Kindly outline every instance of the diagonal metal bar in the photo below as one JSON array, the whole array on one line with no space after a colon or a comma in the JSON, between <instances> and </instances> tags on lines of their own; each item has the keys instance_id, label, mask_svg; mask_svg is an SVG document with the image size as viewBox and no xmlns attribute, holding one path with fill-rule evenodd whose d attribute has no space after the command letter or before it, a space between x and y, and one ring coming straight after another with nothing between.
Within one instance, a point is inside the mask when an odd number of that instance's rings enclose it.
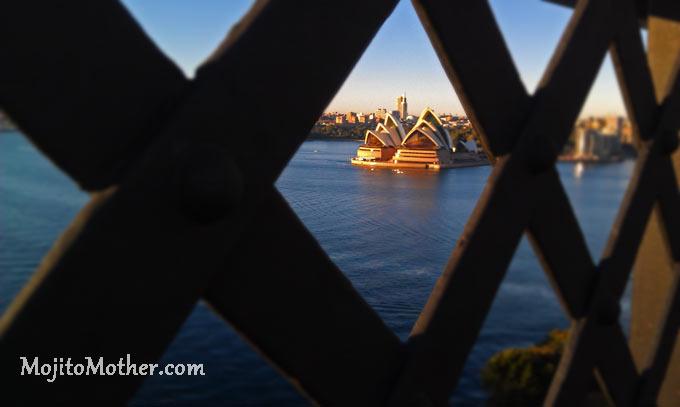
<instances>
[{"instance_id":1,"label":"diagonal metal bar","mask_svg":"<svg viewBox=\"0 0 680 407\"><path fill-rule=\"evenodd\" d=\"M663 324L659 326L654 340L655 344L652 348L657 350L653 355L651 360L645 364L646 369L643 372L643 380L638 400L638 405L645 406L656 405L659 391L660 391L676 340L680 327L680 264L676 262L674 269L674 275L672 283L669 289L669 294L667 303L662 318Z\"/></svg>"},{"instance_id":2,"label":"diagonal metal bar","mask_svg":"<svg viewBox=\"0 0 680 407\"><path fill-rule=\"evenodd\" d=\"M68 382L47 386L43 392L28 391L41 381L17 377L19 355L35 355L45 359L67 354L75 358L96 354L115 362L129 352L141 363L156 361L200 295L204 293L215 270L225 269L224 257L245 220L257 215L253 209L313 123L391 9L393 1L372 4L369 10L346 6L342 15L360 23L361 29L344 24L332 4L305 2L305 14L281 2L262 2L239 28L241 35L203 67L173 119L165 125L163 136L157 138L145 156L127 173L119 188L96 196L47 257L38 273L3 317L0 327L0 374L13 379L0 397L11 401L20 394L23 400L96 400L119 403L127 399L139 384L140 377L118 376L103 380ZM251 99L265 94L246 84L262 75L261 54L252 52L255 48L271 57L313 59L327 42L323 34L343 43L342 49L329 58L317 58L303 69L289 67L280 75L290 81L273 89L278 92L293 89L300 83L322 77L328 79L302 89L311 93L298 108L299 118L280 121L291 133L262 135L261 140L273 142L264 146L253 143L271 163L250 173L241 196L239 169L245 172L257 165L246 161L249 155L236 153L236 164L231 160L224 134L238 142L239 130L252 130L244 124L228 130L222 116L237 100L245 121L255 118L257 109L267 103ZM51 342L42 342L43 332L51 332ZM101 318L108 323L91 324ZM306 31L323 26L319 32Z\"/></svg>"},{"instance_id":3,"label":"diagonal metal bar","mask_svg":"<svg viewBox=\"0 0 680 407\"><path fill-rule=\"evenodd\" d=\"M662 181L662 183L659 187L660 190L658 202L664 222L664 228L669 246L670 252L675 262L680 261L680 211L677 210L680 208L680 194L678 190L678 184L672 164L669 159L663 159L663 162L659 164L665 168L661 169L666 175Z\"/></svg>"},{"instance_id":4,"label":"diagonal metal bar","mask_svg":"<svg viewBox=\"0 0 680 407\"><path fill-rule=\"evenodd\" d=\"M589 320L597 320L602 312L613 313L622 295L639 245L654 203L657 187L656 181L661 175L658 170L658 149L642 150L625 196L600 264L601 268L600 280L594 291ZM609 340L590 352L566 353L561 361L552 383L546 403L550 405L569 405L577 395L573 390L575 381L580 381L585 369L599 368L611 399L619 405L627 400L631 400L629 392L631 383L635 383L635 370L628 346L620 346L620 341ZM596 334L589 332L601 329L597 323L587 323L583 329L574 333L570 340L570 346L584 342L582 336L591 337ZM597 363L603 356L616 357L619 362L619 368L613 371L608 364ZM626 363L627 367L620 366L621 361L630 359L632 363ZM615 375L622 377L615 381Z\"/></svg>"},{"instance_id":5,"label":"diagonal metal bar","mask_svg":"<svg viewBox=\"0 0 680 407\"><path fill-rule=\"evenodd\" d=\"M653 215L654 221L649 223L636 261L632 297L633 297L630 342L637 364L644 370L654 351L656 330L651 327L662 325L663 310L669 297L658 293L664 293L671 284L673 277L673 270L667 249L668 237L660 226L663 214L655 208ZM659 104L667 97L674 79L678 74L678 59L680 48L680 19L672 15L679 16L680 3L672 0L650 0L647 37L647 59L652 75L656 99ZM656 402L662 405L673 405L679 403L676 383L680 382L680 356L677 343L675 348ZM680 173L680 156L676 153L671 156L675 174Z\"/></svg>"},{"instance_id":6,"label":"diagonal metal bar","mask_svg":"<svg viewBox=\"0 0 680 407\"><path fill-rule=\"evenodd\" d=\"M121 286L121 279L103 281L111 284L84 297L89 298L103 292L110 297L117 290L127 293L138 308L150 307L132 322L132 328L144 330L143 322L150 316L157 315L164 306L172 316L163 318L159 332L152 332L153 338L147 340L144 356L154 360L162 348L159 343L167 343L172 327L186 315L188 307L206 287L209 300L221 314L231 321L269 358L315 400L330 404L338 399L338 405L357 404L363 401L368 405L373 405L383 400L401 356L400 344L351 287L329 260L277 194L271 191L271 184L304 137L305 131L321 111L324 98L327 103L330 96L314 86L305 88L311 97L305 100L294 118L289 112L275 116L277 125L284 121L287 125L283 137L277 137L279 128L263 127L251 149L238 149L234 153L236 164L230 164L229 146L240 141L240 135L252 131L250 124L260 118L254 113L269 106L261 100L268 95L258 88L253 90L246 81L240 82L224 76L224 72L234 69L239 72L266 76L265 84L269 84L279 91L301 87L294 81L302 78L329 79L328 86L336 89L347 71L342 63L345 59L358 58L355 48L347 51L347 55L338 56L340 65L321 67L318 78L308 71L291 69L285 64L274 65L274 69L286 79L284 84L268 82L270 69L263 64L268 58L252 57L252 48L265 49L269 46L279 52L290 42L285 32L270 45L265 42L270 39L270 25L278 29L279 18L291 10L279 2L259 2L243 24L239 25L221 48L200 72L197 81L192 86L176 119L168 124L163 138L155 142L150 156L140 162L128 173L129 163L135 159L146 142L135 140L123 153L117 152L93 178L87 180L91 188L105 186L127 174L127 180L118 191L112 190L96 196L86 211L63 238L34 280L34 285L27 289L0 326L0 341L5 348L24 346L12 332L19 329L30 330L25 314L38 313L49 316L52 310L45 312L39 308L56 303L60 313L76 310L72 302L64 306L63 299L54 300L60 294L77 298L76 291L81 286L71 287L66 283L75 279L93 280L94 277L74 276L74 272L62 271L74 265L97 264L91 259L107 254L96 244L105 245L145 257L142 263L128 268L143 271L148 275L132 289ZM516 80L514 67L509 73L501 73L510 83L510 93L527 103L517 104L509 137L496 137L500 130L489 122L488 107L494 104L487 99L475 97L477 90L482 95L489 95L490 89L471 79L475 77L470 69L458 68L460 62L451 57L452 64L446 69L454 83L459 74L468 77L457 84L456 89L464 89L467 107L476 106L478 110L472 109L479 117L471 115L476 124L487 126L483 134L489 151L503 157L498 163L490 184L494 190L485 192L485 202L479 205L447 268L454 276L450 280L475 286L487 284L478 277L470 275L470 260L482 243L481 233L502 221L501 215L508 214L496 209L501 203L500 197L511 198L510 187L517 180L528 185L521 188L543 188L552 192L543 202L534 191L527 192L526 198L508 209L518 210L519 219L512 221L510 234L496 239L500 244L504 244L501 257L488 263L494 273L492 284L481 296L482 312L462 321L468 336L462 339L464 353L454 355L461 367L466 356L470 338L474 339L502 276L502 272L507 266L523 228L527 226L544 264L569 314L573 317L581 315L585 311L588 295L583 289L578 294L573 287L592 287L592 261L586 250L581 234L555 171L550 168L557 152L556 145L561 145L566 137L565 128L566 118L574 115L579 98L570 92L574 99L565 103L565 111L550 116L550 108L556 106L557 97L567 82L556 80L566 78L574 64L575 49L569 47L579 36L568 30L566 36L572 39L562 41L563 47L558 50L538 93L534 109L520 82ZM589 356L567 358L576 368L562 372L566 380L575 380L573 372L585 369L590 375L593 365L597 365L612 401L623 404L630 399L631 384L637 381L628 350L618 324L603 327L593 322L597 298L591 302L591 315L586 318L581 329L573 339L589 347L573 349L592 352L604 348L606 342L613 348L594 359ZM226 257L230 244L247 219L256 219L264 227L286 227L294 231L302 243L298 250L309 250L310 258L300 259L293 255L293 251L274 245L269 251L279 254L280 261L257 260L267 272L261 276L281 283L274 289L257 284L249 274L246 265L259 236L247 229L242 240L231 250L235 257L228 264L217 252ZM304 355L304 349L314 345L309 342L296 343L293 336L278 343L270 338L284 319L288 326L295 326L297 334L331 338L339 334L347 335L335 345L339 346L338 353L318 351L317 357L338 368L338 375L316 377L310 370L319 366L319 360ZM361 376L352 377L353 381L374 380L379 384L373 394L369 386L356 384L362 390L355 395L343 395L337 384L343 373L351 372L352 362L343 359L343 353L356 351L364 353L357 354L357 360L365 360L363 354L377 362ZM575 244L577 253L575 259L560 265L561 260L566 258L566 251L560 251L555 243L546 237L547 230L544 222L551 213L565 215L564 224L570 236L577 240ZM622 275L621 266L625 266L627 259L620 259L619 253L627 247L635 246L637 223L625 219L622 224L627 230L620 236L627 236L632 233L633 237L622 240L617 237L612 250L618 262L604 261L605 277L616 282ZM297 298L306 292L304 284L284 278L280 274L281 268L294 271L296 276L304 276L321 280L320 285L328 287L328 298ZM439 316L439 324L429 324L423 336L413 335L411 343L415 355L424 350L426 354L433 349L437 352L441 343L432 346L430 330L448 332L444 326L448 310L444 310ZM229 129L222 124L216 124L218 118L226 111L240 108L233 100L224 100L224 94L236 96L240 103L247 102L250 109L242 112L242 122ZM205 173L220 173L217 180L228 187L217 195L219 207L215 208L213 190L199 200L187 198L186 190L202 193L201 182L215 180ZM121 244L115 240L127 238L125 223L114 224L121 218L109 219L110 215L133 211L137 211L130 219L143 225L140 235ZM327 315L332 314L336 323L324 322L315 327L310 327L315 314L297 316L300 310L311 305L316 306ZM665 186L659 198L672 218L674 206L677 202L677 185L671 190ZM316 31L331 35L336 31L331 23L329 31L324 18L322 28L315 22L297 25L293 37L302 35L312 26ZM496 40L501 35L496 31L489 35L490 42L503 57L502 67L513 66L506 48ZM281 300L283 307L273 311L257 301L257 294L263 293ZM104 316L117 322L115 312L130 313L129 304L114 303L104 310ZM186 274L180 268L195 266L193 256L201 256L201 270L192 282L186 283ZM646 156L641 174L649 177L649 173L661 174L662 181L670 178L661 163L648 172L646 165L652 160ZM346 332L353 328L374 332L370 338L381 338L375 342L350 337ZM170 289L167 293L155 293L144 300L161 300L151 306L140 300L142 293L157 286ZM129 259L115 259L99 272L112 273L115 267L130 266ZM121 339L123 346L129 339L124 332L111 331L118 325L97 333L100 337L104 334L113 334L113 340ZM634 213L645 212L646 199L635 200L633 195L629 210ZM597 46L588 47L586 62L578 61L590 68L598 64L587 62L596 60ZM342 311L332 306L339 301L343 303L345 311L350 309L363 316L356 322ZM95 309L79 315L75 322L84 323L85 318L96 319L102 309ZM651 122L642 110L650 106L642 102L636 108L640 123ZM612 359L623 356L625 367L619 373L612 370ZM299 50L302 59L308 56L313 42L303 41ZM40 325L44 329L71 328L75 325L70 321L62 327L57 325L58 321ZM581 1L574 19L582 19L578 12L585 12L594 2ZM105 394L110 386L119 386L119 383L102 383L99 388L89 390ZM374 27L365 23L359 31L351 33L361 38ZM585 268L572 276L566 276L567 264ZM471 5L472 14L481 15L489 11L488 7ZM577 81L580 86L574 93L581 94L585 86L590 87L591 79ZM161 248L173 251L170 259L155 260L162 254ZM630 94L646 95L645 82L634 90ZM544 202L560 201L553 212L544 207ZM158 109L164 116L175 103L167 103ZM245 182L245 200L241 201L239 190L240 182ZM638 192L654 196L655 188L641 188ZM556 140L552 144L547 137L538 137L542 131L553 135ZM512 155L508 154L522 133L521 143ZM337 9L330 10L322 9L321 14L337 16ZM209 156L208 166L196 166L196 162ZM229 213L217 220L213 219L215 210ZM432 296L441 298L451 293L435 290ZM597 40L606 37L596 30L589 33ZM148 189L149 181L156 178L164 181ZM255 323L247 318L248 313L255 313L260 316ZM658 147L654 142L647 154L658 154ZM145 269L160 266L165 272L154 271L147 273ZM228 270L214 277L210 274L213 269ZM249 288L242 293L235 287L242 283ZM31 292L40 292L40 298L27 298ZM104 356L116 357L122 354L113 350ZM83 253L90 257L81 264L78 258ZM596 21L591 13L588 26L594 27ZM128 391L135 387L128 382L121 385ZM187 253L175 253L174 248L187 248ZM344 17L354 17L353 11L344 10ZM259 218L262 208L272 213ZM447 54L443 41L439 56ZM153 247L141 247L148 241L154 241ZM238 173L249 174L248 179L242 180ZM122 273L133 281L129 269ZM448 367L438 365L446 376ZM155 285L152 280L170 279ZM83 349L93 349L90 343L85 343ZM56 152L54 156L65 157L64 152ZM441 20L427 30L434 31ZM595 293L602 295L604 288L598 288ZM379 5L381 13L390 9ZM476 55L468 47L466 55ZM429 398L432 392L428 389L424 397ZM192 131L196 133L193 137L184 137ZM147 201L143 194L149 194L153 197ZM11 364L10 352L4 355ZM623 57L626 49L617 51ZM192 239L190 245L181 239ZM437 401L444 400L443 391ZM589 331L587 323L595 324ZM109 237L101 232L113 232ZM589 339L592 334L599 342ZM430 14L421 10L421 16ZM18 393L9 392L9 398ZM196 147L197 140L204 143ZM204 244L203 239L209 239L208 244ZM87 240L97 240L91 245ZM20 318L13 318L13 314L18 314ZM14 391L22 391L19 385ZM450 62L443 56L441 61ZM466 269L468 275L461 275ZM532 173L527 173L527 165ZM476 330L468 328L476 325ZM670 237L671 242L678 240ZM586 72L587 77L592 69Z\"/></svg>"},{"instance_id":7,"label":"diagonal metal bar","mask_svg":"<svg viewBox=\"0 0 680 407\"><path fill-rule=\"evenodd\" d=\"M626 337L620 324L604 324L599 328L600 332L596 333L598 340L595 344L599 347L594 351L597 353L595 374L600 386L608 400L610 405L622 406L633 405L633 401L638 389L639 377ZM607 349L603 353L601 349Z\"/></svg>"},{"instance_id":8,"label":"diagonal metal bar","mask_svg":"<svg viewBox=\"0 0 680 407\"><path fill-rule=\"evenodd\" d=\"M552 180L547 182L543 194L527 228L527 235L565 311L570 319L577 319L583 317L587 311L592 289L596 281L595 265L591 257L583 235L558 175L555 170L551 170ZM565 242L569 242L569 247L565 248ZM557 229L561 233L554 233Z\"/></svg>"},{"instance_id":9,"label":"diagonal metal bar","mask_svg":"<svg viewBox=\"0 0 680 407\"><path fill-rule=\"evenodd\" d=\"M0 374L7 384L0 397L3 404L12 405L21 401L31 404L40 404L42 400L75 401L89 399L95 402L121 404L131 396L144 376L79 376L77 380L65 380L48 383L40 376L20 376L21 356L49 361L67 355L75 361L85 361L87 357L103 357L107 363L117 363L129 354L135 358L135 363L155 363L205 288L204 283L221 259L216 259L216 254L225 252L229 237L226 231L235 226L234 219L227 219L211 227L196 224L178 215L171 181L159 181L167 178L168 167L153 171L147 167L133 173L136 179L119 189L96 195L56 243L35 274L0 320ZM135 225L134 234L130 234L130 225Z\"/></svg>"},{"instance_id":10,"label":"diagonal metal bar","mask_svg":"<svg viewBox=\"0 0 680 407\"><path fill-rule=\"evenodd\" d=\"M598 309L603 306L610 309L603 311L611 313L611 309L620 300L648 219L652 209L657 187L656 180L662 178L659 168L659 162L665 160L645 151L639 162L615 224L609 243L602 260L601 282L595 290L595 298L591 303L591 311L588 320L598 319L602 310ZM628 404L632 399L631 386L637 383L635 369L628 346L621 346L623 335L616 339L612 338L601 344L596 350L589 353L565 353L552 384L546 403L550 405L570 405L576 396L574 380L580 382L585 370L597 366L612 401L615 405ZM575 346L584 340L581 336L591 337L596 334L588 332L600 329L597 325L587 325L582 330L574 333L569 346ZM603 357L616 358L614 363L602 363ZM576 361L572 358L584 358Z\"/></svg>"},{"instance_id":11,"label":"diagonal metal bar","mask_svg":"<svg viewBox=\"0 0 680 407\"><path fill-rule=\"evenodd\" d=\"M437 3L437 11L430 17L422 1L413 1L423 24L431 34L430 38L457 93L466 106L466 111L488 148L486 153L494 156L503 155L515 145L525 118L531 106L531 101L519 78L501 34L493 18L487 2L466 2L464 7L450 2ZM566 311L571 315L579 316L585 312L587 293L581 290L585 281L591 281L588 271L593 265L582 235L560 182L556 176L557 183L550 186L556 191L545 195L552 201L539 207L528 228L529 236L546 270L566 269L564 272L548 272L549 278L555 287L567 287L556 292L575 297L571 299L561 298ZM458 41L471 29L464 24L449 24L447 17L455 12L458 16L462 11L461 21L491 21L490 27L472 43ZM558 226L554 224L557 218L562 221L559 227L567 241L580 248L564 255L561 242L553 242L556 236L553 232ZM493 64L469 64L468 61L483 61L489 53L495 56ZM544 245L536 246L541 242L549 242ZM493 93L494 97L484 97Z\"/></svg>"},{"instance_id":12,"label":"diagonal metal bar","mask_svg":"<svg viewBox=\"0 0 680 407\"><path fill-rule=\"evenodd\" d=\"M634 61L642 51L640 38L629 28L622 29L612 48L621 86L634 122L638 123L639 140L649 140L654 134L652 146L641 148L639 159L614 227L602 258L602 280L596 291L596 298L593 302L593 307L598 307L598 298L610 303L618 302L623 292L657 194L659 179L663 183L672 171L662 169L661 163L668 161L662 155L659 144L663 141L664 131L668 126L674 126L675 101L670 97L659 109L655 105L649 69ZM570 381L582 376L584 366L594 366L598 363L595 355L579 355L585 359L590 358L590 363L567 358L562 359L546 403L567 405L573 396L563 390L570 387ZM623 378L617 383L606 383L611 398L617 405L632 401L629 391L634 382L634 367L622 368L602 374L604 381L611 380L614 375L628 372L628 378ZM611 347L618 342L609 342L600 346L597 354L627 360L631 358L629 348L625 346L616 351ZM630 5L618 15L622 25L632 25L633 21ZM571 341L577 342L588 332L579 332ZM588 319L597 318L598 312L595 308ZM620 396L613 394L613 389L618 389ZM653 129L657 117L661 118Z\"/></svg>"},{"instance_id":13,"label":"diagonal metal bar","mask_svg":"<svg viewBox=\"0 0 680 407\"><path fill-rule=\"evenodd\" d=\"M573 216L567 197L563 195L560 182L558 178L552 184L553 190L545 190L546 199L537 209L529 229L528 234L545 269L572 322L571 334L560 370L556 371L551 392L546 400L545 405L569 405L580 404L583 400L587 384L592 379L593 367L597 366L598 377L612 400L618 400L617 405L624 405L626 400L630 400L631 393L635 388L637 374L625 339L618 324L605 330L599 329L593 336L597 338L607 337L607 352L594 353L594 344L589 344L582 349L577 349L585 340L579 336L584 326L583 317L587 311L597 286L597 274L593 263L575 219L565 221L565 216ZM576 372L565 382L563 363L569 363ZM589 364L586 359L595 355L600 355L593 365ZM565 247L564 241L570 242L569 247ZM558 238L555 230L561 231ZM561 219L559 223L553 219Z\"/></svg>"},{"instance_id":14,"label":"diagonal metal bar","mask_svg":"<svg viewBox=\"0 0 680 407\"><path fill-rule=\"evenodd\" d=\"M530 109L530 97L524 87L488 3L484 1L465 0L453 2L447 1L413 0L412 3L449 78L474 127L482 137L486 152L492 158L502 156L510 152L516 143ZM474 41L461 41L479 21L485 21L485 29L476 35ZM494 63L487 63L488 55L494 55ZM453 15L457 16L457 23L452 25L450 19Z\"/></svg>"},{"instance_id":15,"label":"diagonal metal bar","mask_svg":"<svg viewBox=\"0 0 680 407\"><path fill-rule=\"evenodd\" d=\"M583 405L584 397L594 376L594 367L598 366L597 375L599 380L604 384L603 389L607 391L609 400L618 405L629 405L636 388L636 384L638 379L632 359L628 350L627 343L619 324L603 325L598 323L594 316L572 321L569 338L564 349L560 367L568 363L569 370L559 368L554 374L553 381L543 405L558 406L564 406ZM604 347L609 347L613 350L609 352L600 352Z\"/></svg>"},{"instance_id":16,"label":"diagonal metal bar","mask_svg":"<svg viewBox=\"0 0 680 407\"><path fill-rule=\"evenodd\" d=\"M634 0L636 7L635 6L637 16L640 24L645 27L646 21L648 6L648 0ZM576 5L578 0L542 0L544 1L572 8Z\"/></svg>"},{"instance_id":17,"label":"diagonal metal bar","mask_svg":"<svg viewBox=\"0 0 680 407\"><path fill-rule=\"evenodd\" d=\"M159 51L119 2L78 0L62 4L51 2L41 4L37 13L35 3L16 0L2 2L3 22L0 26L0 47L3 53L3 62L0 66L0 105L40 149L86 190L101 189L119 181L132 162L137 159L153 137L160 132L157 123L166 121L184 92L187 82L178 68Z\"/></svg>"},{"instance_id":18,"label":"diagonal metal bar","mask_svg":"<svg viewBox=\"0 0 680 407\"><path fill-rule=\"evenodd\" d=\"M544 186L548 176L529 173L526 166L548 169L558 154L549 139L537 135L550 134L559 146L565 141L574 120L603 58L611 36L607 24L599 24L609 11L609 2L580 2L540 86L535 106L518 143L509 158L499 160L483 194L444 271L413 330L409 342L413 349L402 377L402 387L394 397L395 403L405 404L422 394L437 406L445 404L452 387L457 381L464 362L478 332L520 237L535 207L536 190ZM440 1L422 2L427 15L440 14ZM505 234L489 239L490 231L500 224L504 224ZM485 255L488 245L501 249L493 257ZM590 67L574 79L575 65ZM438 379L424 382L425 369ZM534 166L531 159L536 157L546 161ZM475 290L475 302L470 304L470 290ZM555 106L560 106L559 114L555 112ZM537 152L535 142L540 142Z\"/></svg>"},{"instance_id":19,"label":"diagonal metal bar","mask_svg":"<svg viewBox=\"0 0 680 407\"><path fill-rule=\"evenodd\" d=\"M654 92L651 73L649 66L646 62L646 56L634 9L633 0L619 2L618 6L615 11L615 16L618 22L618 30L610 48L610 52L623 98L633 129L633 134L639 143L651 139L658 119L658 109Z\"/></svg>"},{"instance_id":20,"label":"diagonal metal bar","mask_svg":"<svg viewBox=\"0 0 680 407\"><path fill-rule=\"evenodd\" d=\"M660 108L658 127L655 130L651 148L640 151L637 164L622 206L602 257L610 262L612 272L616 274L609 278L611 285L612 293L619 298L623 292L648 219L657 194L659 180L666 182L664 178L673 177L671 165L662 166L661 163L668 160L661 148L669 129L677 129L680 121L676 113L680 110L680 74L676 79L673 91Z\"/></svg>"},{"instance_id":21,"label":"diagonal metal bar","mask_svg":"<svg viewBox=\"0 0 680 407\"><path fill-rule=\"evenodd\" d=\"M190 108L199 120L187 122L177 129L207 140L238 146L244 134L251 136L249 148L234 148L232 152L240 169L249 176L246 182L257 188L265 184L264 194L276 179L343 82L377 31L396 5L397 0L381 0L365 4L354 0L341 6L307 0L292 4L281 1L261 1L265 3L249 24L247 32L239 27L198 71L196 76L195 97L190 97ZM230 112L239 112L239 120L220 131L215 131L212 124ZM291 94L305 95L294 103L281 110L272 98ZM212 128L193 128L204 117ZM326 53L327 48L343 50L340 52ZM267 120L262 120L263 112L267 112ZM255 82L242 80L252 77ZM353 6L361 6L361 12Z\"/></svg>"},{"instance_id":22,"label":"diagonal metal bar","mask_svg":"<svg viewBox=\"0 0 680 407\"><path fill-rule=\"evenodd\" d=\"M631 178L630 183L623 200L600 262L607 263L607 275L608 288L617 299L622 296L641 240L656 197L656 181L661 174L657 171L657 159L650 151L641 151L634 172Z\"/></svg>"},{"instance_id":23,"label":"diagonal metal bar","mask_svg":"<svg viewBox=\"0 0 680 407\"><path fill-rule=\"evenodd\" d=\"M221 273L213 279L205 297L211 306L240 332L266 357L270 360L305 394L321 406L374 406L383 404L402 361L402 344L351 286L288 206L278 192L274 190L260 206L254 219L232 250L239 255L230 257L225 274ZM263 229L268 231L266 240L261 237Z\"/></svg>"},{"instance_id":24,"label":"diagonal metal bar","mask_svg":"<svg viewBox=\"0 0 680 407\"><path fill-rule=\"evenodd\" d=\"M554 375L552 383L560 383L559 386L551 385L544 405L548 405L553 406L557 405L556 400L561 399L567 405L579 405L583 403L583 395L588 389L589 382L593 376L593 366L587 362L586 356L593 354L596 344L597 336L594 335L594 330L588 329L588 325L594 323L585 318L572 322L568 340L563 350L562 361L566 360L570 361L571 367L571 371L579 373L568 376L565 375L566 371L558 369Z\"/></svg>"}]
</instances>

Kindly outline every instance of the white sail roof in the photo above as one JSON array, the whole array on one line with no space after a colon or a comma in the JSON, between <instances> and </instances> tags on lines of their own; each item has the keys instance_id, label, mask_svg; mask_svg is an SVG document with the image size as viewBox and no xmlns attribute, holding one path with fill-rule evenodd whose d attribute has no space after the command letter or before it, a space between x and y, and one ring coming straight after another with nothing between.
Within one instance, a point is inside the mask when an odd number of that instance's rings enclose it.
<instances>
[{"instance_id":1,"label":"white sail roof","mask_svg":"<svg viewBox=\"0 0 680 407\"><path fill-rule=\"evenodd\" d=\"M384 120L384 126L389 129L390 128L396 128L399 138L399 144L406 136L405 131L400 121L394 117L391 113L387 113Z\"/></svg>"},{"instance_id":2,"label":"white sail roof","mask_svg":"<svg viewBox=\"0 0 680 407\"><path fill-rule=\"evenodd\" d=\"M405 137L406 137L404 129L400 122L392 114L387 114L383 123L378 123L375 130L367 130L364 143L368 146L370 137L375 137L381 142L383 146L390 147L397 147L401 145Z\"/></svg>"},{"instance_id":3,"label":"white sail roof","mask_svg":"<svg viewBox=\"0 0 680 407\"><path fill-rule=\"evenodd\" d=\"M432 109L428 107L424 109L415 125L404 139L402 145L406 146L408 138L417 133L425 136L431 140L437 148L452 149L452 142L448 132L443 127L441 122Z\"/></svg>"},{"instance_id":4,"label":"white sail roof","mask_svg":"<svg viewBox=\"0 0 680 407\"><path fill-rule=\"evenodd\" d=\"M371 130L367 130L364 143L367 145L371 145L370 140L373 136L384 146L394 146L393 141L389 134Z\"/></svg>"}]
</instances>

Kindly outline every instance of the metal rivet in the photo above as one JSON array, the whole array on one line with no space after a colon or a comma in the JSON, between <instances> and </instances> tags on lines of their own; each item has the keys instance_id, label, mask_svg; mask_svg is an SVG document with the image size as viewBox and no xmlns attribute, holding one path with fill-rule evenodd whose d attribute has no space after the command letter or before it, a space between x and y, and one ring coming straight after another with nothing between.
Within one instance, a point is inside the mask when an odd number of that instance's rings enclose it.
<instances>
[{"instance_id":1,"label":"metal rivet","mask_svg":"<svg viewBox=\"0 0 680 407\"><path fill-rule=\"evenodd\" d=\"M229 152L219 145L204 143L191 145L181 152L177 160L178 196L180 209L185 216L194 221L201 224L208 224L219 220L231 211L241 199L243 191L243 182L239 170Z\"/></svg>"}]
</instances>

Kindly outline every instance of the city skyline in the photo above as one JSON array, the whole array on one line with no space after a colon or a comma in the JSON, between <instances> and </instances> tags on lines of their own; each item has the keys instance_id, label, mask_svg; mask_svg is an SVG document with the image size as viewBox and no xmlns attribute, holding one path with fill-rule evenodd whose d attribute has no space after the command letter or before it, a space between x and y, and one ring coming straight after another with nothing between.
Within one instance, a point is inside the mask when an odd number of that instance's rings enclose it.
<instances>
[{"instance_id":1,"label":"city skyline","mask_svg":"<svg viewBox=\"0 0 680 407\"><path fill-rule=\"evenodd\" d=\"M410 2L401 1L370 44L345 82L324 111L350 112L371 112L378 108L393 109L395 97L405 92L409 98L409 111L418 113L428 106L440 113L466 114L461 105ZM179 0L171 0L161 3L136 0L123 0L124 4L163 51L191 78L194 71L221 42L230 28L250 8L251 0L235 0L228 2L205 0L190 4ZM519 0L512 2L491 0L490 4L527 91L534 92L571 15L571 9L534 0ZM579 117L615 114L626 116L625 110L609 56L607 56ZM329 43L329 53L334 49Z\"/></svg>"}]
</instances>

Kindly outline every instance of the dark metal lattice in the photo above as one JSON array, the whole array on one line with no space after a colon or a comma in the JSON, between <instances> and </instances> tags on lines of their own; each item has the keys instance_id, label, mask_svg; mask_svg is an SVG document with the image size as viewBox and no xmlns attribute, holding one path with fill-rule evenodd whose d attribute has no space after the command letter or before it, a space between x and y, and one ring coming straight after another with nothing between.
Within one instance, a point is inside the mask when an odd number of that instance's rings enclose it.
<instances>
[{"instance_id":1,"label":"dark metal lattice","mask_svg":"<svg viewBox=\"0 0 680 407\"><path fill-rule=\"evenodd\" d=\"M343 6L319 1L258 1L190 82L155 47L117 1L80 1L65 3L44 3L38 15L31 3L12 1L3 5L0 46L6 58L0 66L0 104L34 143L85 189L92 192L92 199L61 237L0 322L0 401L61 401L117 404L127 401L141 383L140 376L89 377L52 383L20 375L20 355L84 357L95 354L114 361L130 352L141 364L157 361L196 302L202 297L315 403L326 405L446 405L519 241L525 230L572 323L571 335L546 401L550 405L581 405L593 370L611 405L680 403L677 381L661 393L663 381L678 380L679 357L669 364L680 324L680 198L678 194L678 129L680 125L680 5L672 0L580 0L534 96L525 91L487 2L474 0L413 0L414 4L445 69L495 165L492 175L406 345L401 343L338 270L272 185L397 1L346 1ZM608 49L611 53L639 148L635 172L600 262L593 262L554 165ZM650 216L661 221L656 243L668 246L674 275L666 291L650 294L665 299L659 320L643 351L631 350L618 322L619 302L642 240L656 232L645 232ZM261 130L251 149L230 150L230 143L255 121ZM298 94L297 102L278 110L271 95ZM639 32L640 20L649 28L649 47L646 53ZM238 112L239 122L227 128L222 116ZM274 115L266 123L258 120L262 110ZM647 263L644 249L636 261Z\"/></svg>"}]
</instances>

